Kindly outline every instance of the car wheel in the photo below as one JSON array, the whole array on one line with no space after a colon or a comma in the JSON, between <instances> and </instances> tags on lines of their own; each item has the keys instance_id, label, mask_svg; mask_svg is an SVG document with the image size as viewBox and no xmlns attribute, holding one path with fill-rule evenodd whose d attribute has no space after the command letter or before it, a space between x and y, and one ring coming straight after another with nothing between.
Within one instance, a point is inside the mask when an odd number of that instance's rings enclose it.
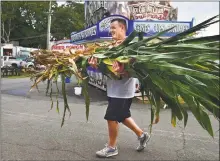
<instances>
[{"instance_id":1,"label":"car wheel","mask_svg":"<svg viewBox=\"0 0 220 161\"><path fill-rule=\"evenodd\" d=\"M34 66L30 65L29 67L28 65L28 69L32 71L34 70Z\"/></svg>"}]
</instances>

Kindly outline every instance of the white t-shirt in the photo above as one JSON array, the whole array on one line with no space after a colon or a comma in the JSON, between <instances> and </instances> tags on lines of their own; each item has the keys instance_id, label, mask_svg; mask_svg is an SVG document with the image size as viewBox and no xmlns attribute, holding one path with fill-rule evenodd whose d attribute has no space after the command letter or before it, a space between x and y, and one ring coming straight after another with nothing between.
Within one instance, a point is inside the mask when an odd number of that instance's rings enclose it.
<instances>
[{"instance_id":1,"label":"white t-shirt","mask_svg":"<svg viewBox=\"0 0 220 161\"><path fill-rule=\"evenodd\" d=\"M136 78L124 78L120 80L116 80L108 78L107 83L107 95L108 97L119 98L133 98L135 95L135 90L136 90L135 86L137 82Z\"/></svg>"}]
</instances>

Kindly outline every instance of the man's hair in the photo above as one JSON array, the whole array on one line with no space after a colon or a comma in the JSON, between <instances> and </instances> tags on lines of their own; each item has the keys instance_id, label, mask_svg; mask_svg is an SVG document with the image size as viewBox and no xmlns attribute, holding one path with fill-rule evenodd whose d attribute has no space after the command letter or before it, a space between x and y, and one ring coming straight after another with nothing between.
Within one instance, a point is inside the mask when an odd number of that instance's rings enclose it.
<instances>
[{"instance_id":1,"label":"man's hair","mask_svg":"<svg viewBox=\"0 0 220 161\"><path fill-rule=\"evenodd\" d=\"M112 23L116 21L119 23L122 23L120 24L124 25L126 31L127 31L127 27L126 20L119 18L114 18L116 19L112 19L111 22Z\"/></svg>"}]
</instances>

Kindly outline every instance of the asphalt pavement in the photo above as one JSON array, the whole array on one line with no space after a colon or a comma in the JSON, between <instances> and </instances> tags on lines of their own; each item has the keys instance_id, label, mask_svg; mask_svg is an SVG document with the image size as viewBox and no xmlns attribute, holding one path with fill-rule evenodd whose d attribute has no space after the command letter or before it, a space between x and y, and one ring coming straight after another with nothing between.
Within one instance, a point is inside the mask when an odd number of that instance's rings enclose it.
<instances>
[{"instance_id":1,"label":"asphalt pavement","mask_svg":"<svg viewBox=\"0 0 220 161\"><path fill-rule=\"evenodd\" d=\"M67 114L64 126L61 128L61 123L63 108L62 95L59 94L60 114L58 114L55 107L50 111L50 96L45 96L45 83L39 86L39 94L36 89L29 93L28 91L31 84L27 78L22 79L2 79L1 84L1 156L2 160L103 160L95 156L95 152L103 148L108 139L107 126L106 122L103 118L106 108L107 103L105 93L91 86L89 90L92 98L90 110L90 115L87 123L85 113L85 106L82 97L74 96L72 86L68 84L68 99L71 111L71 117ZM219 160L219 122L214 119L210 115L215 133L214 139L210 137L206 131L200 126L190 112L186 129L182 129L182 122L178 122L177 128L172 127L170 123L171 114L169 109L161 110L161 115L160 122L154 126L151 139L143 152L136 152L135 149L138 144L137 138L134 133L124 126L120 124L120 129L118 141L119 154L111 159L116 160ZM150 122L150 110L149 105L145 105L135 102L131 108L132 116L140 127L148 132L148 126Z\"/></svg>"}]
</instances>

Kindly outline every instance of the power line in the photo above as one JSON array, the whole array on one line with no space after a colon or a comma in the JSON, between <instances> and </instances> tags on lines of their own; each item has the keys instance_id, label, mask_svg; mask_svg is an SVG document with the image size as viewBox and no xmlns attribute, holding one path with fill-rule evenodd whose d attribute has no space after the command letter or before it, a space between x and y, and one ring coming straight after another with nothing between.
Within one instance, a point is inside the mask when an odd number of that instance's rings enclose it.
<instances>
[{"instance_id":1,"label":"power line","mask_svg":"<svg viewBox=\"0 0 220 161\"><path fill-rule=\"evenodd\" d=\"M13 40L11 41L16 40L29 39L33 38L42 37L47 35L47 33L43 34L35 36L31 36L27 37L17 38L13 39L13 38L9 40ZM55 34L51 34L54 35L63 34L61 33L53 33Z\"/></svg>"},{"instance_id":2,"label":"power line","mask_svg":"<svg viewBox=\"0 0 220 161\"><path fill-rule=\"evenodd\" d=\"M40 37L46 36L48 34L42 34L37 36L36 36L22 37L23 38L10 39L11 40L17 40L28 39Z\"/></svg>"}]
</instances>

